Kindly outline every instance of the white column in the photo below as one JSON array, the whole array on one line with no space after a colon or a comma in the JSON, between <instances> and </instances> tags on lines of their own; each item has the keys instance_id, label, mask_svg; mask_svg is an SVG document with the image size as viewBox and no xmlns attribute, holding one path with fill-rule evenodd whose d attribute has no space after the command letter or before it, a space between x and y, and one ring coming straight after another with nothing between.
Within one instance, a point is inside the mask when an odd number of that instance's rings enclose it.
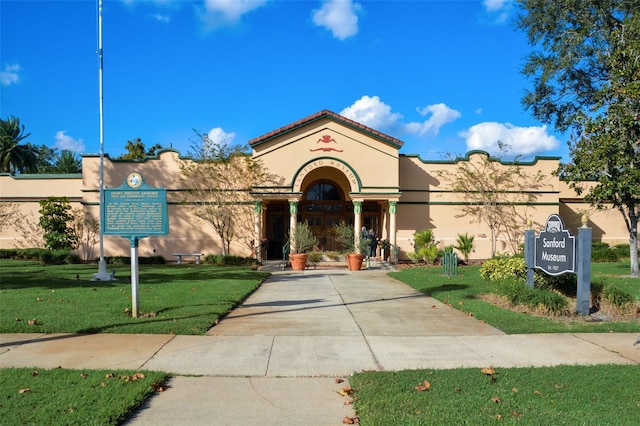
<instances>
[{"instance_id":1,"label":"white column","mask_svg":"<svg viewBox=\"0 0 640 426\"><path fill-rule=\"evenodd\" d=\"M389 237L389 241L392 247L390 255L392 261L397 260L395 253L394 246L396 246L396 234L397 230L396 219L396 215L397 201L390 201L389 204L390 226Z\"/></svg>"},{"instance_id":2,"label":"white column","mask_svg":"<svg viewBox=\"0 0 640 426\"><path fill-rule=\"evenodd\" d=\"M262 259L264 253L260 253L261 243L261 226L262 206L262 202L263 201L259 200L254 202L254 252L255 256L258 261Z\"/></svg>"},{"instance_id":3,"label":"white column","mask_svg":"<svg viewBox=\"0 0 640 426\"><path fill-rule=\"evenodd\" d=\"M362 201L353 201L354 207L354 242L355 248L357 253L359 253L360 242L362 222Z\"/></svg>"},{"instance_id":4,"label":"white column","mask_svg":"<svg viewBox=\"0 0 640 426\"><path fill-rule=\"evenodd\" d=\"M289 200L290 214L290 228L289 233L290 249L290 253L293 253L295 248L295 242L293 238L295 234L296 229L297 225L298 201L296 200Z\"/></svg>"}]
</instances>

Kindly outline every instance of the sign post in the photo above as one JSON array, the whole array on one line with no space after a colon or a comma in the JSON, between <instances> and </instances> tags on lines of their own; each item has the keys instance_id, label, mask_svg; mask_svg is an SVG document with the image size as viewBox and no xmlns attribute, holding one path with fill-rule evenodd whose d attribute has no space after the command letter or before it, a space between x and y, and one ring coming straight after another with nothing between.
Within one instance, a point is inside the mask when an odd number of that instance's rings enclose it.
<instances>
[{"instance_id":1,"label":"sign post","mask_svg":"<svg viewBox=\"0 0 640 426\"><path fill-rule=\"evenodd\" d=\"M588 218L583 216L582 221L583 225L580 229L578 235L578 242L564 227L564 222L558 214L551 214L547 220L544 231L535 236L532 230L525 231L525 258L527 266L527 286L534 287L533 269L538 268L550 275L556 276L566 273L577 273L577 301L576 312L583 315L588 315L590 311L590 278L591 256L591 242L592 234L591 229L587 227Z\"/></svg>"},{"instance_id":2,"label":"sign post","mask_svg":"<svg viewBox=\"0 0 640 426\"><path fill-rule=\"evenodd\" d=\"M166 189L149 187L139 172L135 171L130 173L119 188L104 188L104 202L101 206L101 214L104 219L102 223L102 234L107 235L117 235L130 239L131 255L132 312L133 317L138 317L138 244L140 239L148 236L159 235L168 235L169 227L166 194Z\"/></svg>"}]
</instances>

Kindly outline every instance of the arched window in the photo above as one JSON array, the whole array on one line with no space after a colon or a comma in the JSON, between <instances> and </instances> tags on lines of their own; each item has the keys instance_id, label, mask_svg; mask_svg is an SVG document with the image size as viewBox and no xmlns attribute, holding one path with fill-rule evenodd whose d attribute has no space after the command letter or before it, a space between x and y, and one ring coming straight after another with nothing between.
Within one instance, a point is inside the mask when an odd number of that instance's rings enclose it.
<instances>
[{"instance_id":1,"label":"arched window","mask_svg":"<svg viewBox=\"0 0 640 426\"><path fill-rule=\"evenodd\" d=\"M342 191L337 187L331 183L327 182L318 182L311 186L307 192L305 200L312 201L339 201L343 199L342 195Z\"/></svg>"}]
</instances>

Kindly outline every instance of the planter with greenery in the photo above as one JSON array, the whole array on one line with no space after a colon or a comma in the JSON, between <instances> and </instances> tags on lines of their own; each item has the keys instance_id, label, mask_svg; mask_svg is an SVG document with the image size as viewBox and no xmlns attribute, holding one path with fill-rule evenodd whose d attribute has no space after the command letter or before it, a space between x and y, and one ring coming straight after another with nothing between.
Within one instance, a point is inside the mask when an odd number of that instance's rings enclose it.
<instances>
[{"instance_id":1,"label":"planter with greenery","mask_svg":"<svg viewBox=\"0 0 640 426\"><path fill-rule=\"evenodd\" d=\"M292 239L290 259L293 270L305 270L308 258L308 252L312 250L318 243L317 239L310 228L307 222L298 222Z\"/></svg>"},{"instance_id":2,"label":"planter with greenery","mask_svg":"<svg viewBox=\"0 0 640 426\"><path fill-rule=\"evenodd\" d=\"M364 254L367 247L367 243L364 239L360 239L359 247L356 250L355 241L355 235L353 226L348 225L344 222L340 222L339 224L334 225L334 229L336 237L335 241L342 246L347 262L348 270L360 270L364 259Z\"/></svg>"}]
</instances>

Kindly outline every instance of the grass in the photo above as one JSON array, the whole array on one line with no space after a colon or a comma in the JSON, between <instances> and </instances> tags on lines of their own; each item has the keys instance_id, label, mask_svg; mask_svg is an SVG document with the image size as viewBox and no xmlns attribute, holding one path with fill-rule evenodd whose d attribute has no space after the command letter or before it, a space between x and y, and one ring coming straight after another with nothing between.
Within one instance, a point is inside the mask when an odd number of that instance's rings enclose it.
<instances>
[{"instance_id":1,"label":"grass","mask_svg":"<svg viewBox=\"0 0 640 426\"><path fill-rule=\"evenodd\" d=\"M0 316L0 333L126 333L202 335L249 294L269 275L246 267L217 267L205 265L141 265L139 269L138 303L139 307L138 318L131 318L132 293L130 281L130 265L116 267L116 277L119 281L97 282L89 281L97 269L95 265L74 265L42 266L35 262L2 260L0 264L0 298L2 305Z\"/></svg>"},{"instance_id":2,"label":"grass","mask_svg":"<svg viewBox=\"0 0 640 426\"><path fill-rule=\"evenodd\" d=\"M432 370L411 370L396 372L368 372L356 374L349 380L354 391L355 407L362 425L461 425L510 424L533 425L601 425L605 424L636 425L640 416L640 376L637 365L601 365L597 366L562 366L556 367L499 369L494 381L476 369ZM428 391L417 391L416 386L428 381L431 386Z\"/></svg>"},{"instance_id":3,"label":"grass","mask_svg":"<svg viewBox=\"0 0 640 426\"><path fill-rule=\"evenodd\" d=\"M161 389L167 377L167 373L144 371L82 370L18 368L5 368L0 371L0 413L1 423L6 426L16 425L118 425L124 420L153 393Z\"/></svg>"},{"instance_id":4,"label":"grass","mask_svg":"<svg viewBox=\"0 0 640 426\"><path fill-rule=\"evenodd\" d=\"M502 308L479 298L480 295L491 293L493 284L482 279L479 274L480 266L465 266L459 268L457 277L443 277L441 267L424 267L406 268L388 275L411 286L419 291L465 312L509 334L542 333L627 332L640 332L640 321L587 322L582 319L569 319L561 320L548 317L539 317ZM636 300L640 300L640 279L628 278L628 262L592 264L592 280L615 284L631 293Z\"/></svg>"},{"instance_id":5,"label":"grass","mask_svg":"<svg viewBox=\"0 0 640 426\"><path fill-rule=\"evenodd\" d=\"M356 396L355 406L362 424L373 425L481 424L500 423L539 424L636 424L640 414L640 377L637 365L566 366L543 368L500 369L494 381L476 369L429 370L357 373L350 380ZM226 268L203 265L160 266L141 265L139 275L140 318L132 318L124 312L131 304L130 266L116 266L116 282L89 282L96 269L95 265L42 266L34 262L2 260L0 264L0 332L85 333L90 332L203 334L222 316L258 287L268 274L244 268ZM144 372L145 378L133 382L120 376L134 376L134 371L78 370L51 369L34 372L33 368L0 368L0 415L3 424L120 424L169 376L161 372ZM477 296L491 291L491 284L481 279L477 267L462 267L458 276L452 278L442 277L440 268L426 267L405 269L390 275L425 293L466 312L508 333L640 331L640 323L605 323L561 322L509 311L480 300ZM594 279L616 284L640 298L640 283L624 276L629 271L626 263L594 264L592 274ZM426 380L432 385L429 391L419 392L414 387Z\"/></svg>"}]
</instances>

